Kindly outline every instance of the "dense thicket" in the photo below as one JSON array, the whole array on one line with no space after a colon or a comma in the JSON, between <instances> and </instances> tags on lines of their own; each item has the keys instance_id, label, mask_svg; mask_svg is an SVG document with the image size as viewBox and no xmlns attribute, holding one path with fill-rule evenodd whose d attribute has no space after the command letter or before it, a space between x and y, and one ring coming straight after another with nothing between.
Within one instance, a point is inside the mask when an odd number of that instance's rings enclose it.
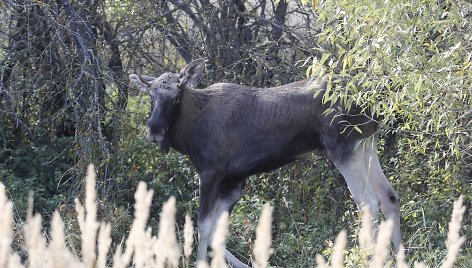
<instances>
[{"instance_id":1,"label":"dense thicket","mask_svg":"<svg viewBox=\"0 0 472 268\"><path fill-rule=\"evenodd\" d=\"M130 139L129 130L140 126L145 120L143 104L141 100L128 108L129 101L136 93L128 88L127 74L132 71L158 74L166 70L174 71L184 63L196 58L206 58L208 71L206 83L223 80L256 85L285 83L301 76L295 65L297 61L310 55L309 47L302 45L301 35L306 40L311 29L310 22L314 21L312 11L295 6L288 10L288 3L267 1L248 3L241 1L224 1L217 5L206 1L193 2L171 1L6 1L2 10L2 35L1 112L3 144L2 159L2 171L18 178L30 178L32 184L45 180L44 190L52 194L74 181L87 163L95 162L100 169L107 192L113 192L114 186L109 180L117 176L124 161L120 145ZM129 113L138 108L139 118ZM293 20L289 22L287 18L291 12Z\"/></svg>"},{"instance_id":2,"label":"dense thicket","mask_svg":"<svg viewBox=\"0 0 472 268\"><path fill-rule=\"evenodd\" d=\"M65 216L74 217L69 208L73 199L81 194L83 170L88 163L95 163L99 173L98 188L103 216L112 220L116 231L129 224L132 195L139 179L148 181L161 201L174 194L180 207L195 212L198 184L191 166L184 156L173 153L164 158L160 156L156 146L145 141L145 124L149 107L149 99L128 86L128 72L159 74L166 71L176 71L194 58L207 59L207 72L201 86L221 81L263 86L283 84L311 75L334 72L352 76L355 84L370 89L362 92L351 86L345 91L335 89L326 101L356 102L381 118L383 124L381 149L386 172L400 192L407 247L434 251L448 221L440 215L450 215L450 202L460 193L466 194L466 202L470 199L472 170L472 100L471 96L472 78L471 3L462 1L416 1L406 4L401 1L314 1L308 3L267 0L252 1L232 0L217 1L199 0L55 0L7 0L0 5L0 176L16 205L18 217L23 217L28 191L35 191L37 208L50 215L59 204ZM268 199L274 203L275 243L280 245L276 250L274 265L284 265L293 260L293 248L302 248L297 259L311 258L322 249L324 239L330 239L356 217L349 196L339 174L332 170L332 164L317 155L269 174L252 177L246 190L248 194L234 212L234 228L245 243L235 238L230 246L241 253L247 251L250 226L256 216L254 209ZM465 225L470 224L470 218L466 214Z\"/></svg>"}]
</instances>

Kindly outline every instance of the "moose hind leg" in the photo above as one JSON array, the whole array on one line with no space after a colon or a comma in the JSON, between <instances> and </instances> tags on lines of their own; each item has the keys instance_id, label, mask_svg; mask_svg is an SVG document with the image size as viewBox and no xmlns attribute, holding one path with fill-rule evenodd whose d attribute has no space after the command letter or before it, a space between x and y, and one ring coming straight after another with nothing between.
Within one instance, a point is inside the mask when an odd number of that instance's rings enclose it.
<instances>
[{"instance_id":1,"label":"moose hind leg","mask_svg":"<svg viewBox=\"0 0 472 268\"><path fill-rule=\"evenodd\" d=\"M220 186L220 190L219 194L218 204L216 209L214 227L215 229L218 220L222 214L226 211L229 213L231 213L236 203L240 198L243 192L243 189L245 184L245 180L243 179L232 177L225 177ZM249 268L249 266L242 262L229 251L225 248L225 257L227 261L231 264L231 267L238 268Z\"/></svg>"},{"instance_id":2,"label":"moose hind leg","mask_svg":"<svg viewBox=\"0 0 472 268\"><path fill-rule=\"evenodd\" d=\"M380 164L373 141L366 141L361 144L347 156L345 156L341 159L332 159L335 165L344 177L355 200L361 208L368 205L375 223L379 210L379 206L386 218L393 222L392 239L392 243L397 252L401 241L400 228L400 217L398 196L388 181L381 168Z\"/></svg>"}]
</instances>

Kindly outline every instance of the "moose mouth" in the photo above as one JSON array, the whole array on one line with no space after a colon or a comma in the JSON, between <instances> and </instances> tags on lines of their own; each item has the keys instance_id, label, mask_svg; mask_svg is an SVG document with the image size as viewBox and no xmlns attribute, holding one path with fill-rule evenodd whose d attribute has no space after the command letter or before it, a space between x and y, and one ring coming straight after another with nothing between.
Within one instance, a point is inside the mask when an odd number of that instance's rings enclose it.
<instances>
[{"instance_id":1,"label":"moose mouth","mask_svg":"<svg viewBox=\"0 0 472 268\"><path fill-rule=\"evenodd\" d=\"M166 131L163 129L156 134L155 133L151 133L150 129L148 129L147 138L151 142L159 144L160 149L162 154L167 154L169 151L170 146L170 142L168 138L165 134L166 134Z\"/></svg>"},{"instance_id":2,"label":"moose mouth","mask_svg":"<svg viewBox=\"0 0 472 268\"><path fill-rule=\"evenodd\" d=\"M164 137L164 132L163 130L162 133L151 133L150 129L148 129L147 133L147 137L148 141L150 141L156 143L161 143L163 141Z\"/></svg>"}]
</instances>

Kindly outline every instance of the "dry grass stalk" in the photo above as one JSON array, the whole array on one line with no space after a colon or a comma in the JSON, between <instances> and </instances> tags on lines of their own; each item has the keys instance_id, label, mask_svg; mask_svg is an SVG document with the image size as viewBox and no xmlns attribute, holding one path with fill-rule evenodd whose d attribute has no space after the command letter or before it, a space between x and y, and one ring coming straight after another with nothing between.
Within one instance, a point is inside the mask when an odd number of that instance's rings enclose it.
<instances>
[{"instance_id":1,"label":"dry grass stalk","mask_svg":"<svg viewBox=\"0 0 472 268\"><path fill-rule=\"evenodd\" d=\"M14 252L10 254L8 262L8 266L5 267L12 268L24 268L24 267L21 262L21 260L18 254Z\"/></svg>"},{"instance_id":2,"label":"dry grass stalk","mask_svg":"<svg viewBox=\"0 0 472 268\"><path fill-rule=\"evenodd\" d=\"M134 219L128 238L126 242L126 249L123 255L123 264L128 264L131 260L133 254L134 252L134 259L136 267L142 267L145 262L145 232L148 219L149 218L150 208L152 201L153 191L151 188L148 192L146 183L140 182L138 186L137 190L134 196L135 198L135 208Z\"/></svg>"},{"instance_id":3,"label":"dry grass stalk","mask_svg":"<svg viewBox=\"0 0 472 268\"><path fill-rule=\"evenodd\" d=\"M157 257L155 252L155 248L157 248L157 238L156 236L152 236L152 228L148 227L145 233L145 240L142 242L145 244L144 253L145 262L143 267L158 267L158 262Z\"/></svg>"},{"instance_id":4,"label":"dry grass stalk","mask_svg":"<svg viewBox=\"0 0 472 268\"><path fill-rule=\"evenodd\" d=\"M370 252L374 249L375 242L374 242L372 234L373 234L372 227L372 216L370 212L370 208L366 205L361 211L361 227L358 234L359 238L359 245L361 248L366 250Z\"/></svg>"},{"instance_id":5,"label":"dry grass stalk","mask_svg":"<svg viewBox=\"0 0 472 268\"><path fill-rule=\"evenodd\" d=\"M152 251L152 239L150 236L150 231L146 231L146 226L149 216L153 193L152 189L148 191L146 183L140 182L134 196L136 201L134 205L135 209L135 217L127 239L126 240L126 247L125 252L122 251L122 247L121 243L117 248L113 260L113 268L123 268L128 266L132 259L134 252L134 267L147 267L148 265L155 266L154 254L148 253Z\"/></svg>"},{"instance_id":6,"label":"dry grass stalk","mask_svg":"<svg viewBox=\"0 0 472 268\"><path fill-rule=\"evenodd\" d=\"M172 197L162 206L162 210L160 214L159 225L159 230L157 238L154 237L153 249L152 247L153 253L156 257L156 261L157 267L177 267L179 262L180 254L180 249L176 238L175 231L175 227L176 201L174 197Z\"/></svg>"},{"instance_id":7,"label":"dry grass stalk","mask_svg":"<svg viewBox=\"0 0 472 268\"><path fill-rule=\"evenodd\" d=\"M273 251L271 247L272 239L272 209L268 203L263 208L258 225L256 229L256 238L253 252L254 256L254 268L263 268L267 267L269 258Z\"/></svg>"},{"instance_id":8,"label":"dry grass stalk","mask_svg":"<svg viewBox=\"0 0 472 268\"><path fill-rule=\"evenodd\" d=\"M343 229L338 235L335 241L334 247L334 251L332 257L332 264L331 266L336 268L340 268L344 267L344 251L347 244L347 232Z\"/></svg>"},{"instance_id":9,"label":"dry grass stalk","mask_svg":"<svg viewBox=\"0 0 472 268\"><path fill-rule=\"evenodd\" d=\"M146 262L146 254L145 250L148 245L147 243L145 230L148 219L153 193L152 189L148 191L146 183L140 182L138 185L135 195L135 205L134 203L135 210L134 215L135 217L128 236L126 240L126 248L124 252L122 250L122 244L118 245L113 258L113 268L123 268L128 266L132 259L134 252L134 262L136 267L143 267Z\"/></svg>"},{"instance_id":10,"label":"dry grass stalk","mask_svg":"<svg viewBox=\"0 0 472 268\"><path fill-rule=\"evenodd\" d=\"M453 206L453 210L450 223L449 221L449 228L448 235L446 243L447 253L446 259L444 261L441 267L444 268L448 268L453 267L455 261L462 245L465 241L465 237L460 235L460 231L462 224L463 216L466 209L463 205L463 196L461 195L458 200L454 202Z\"/></svg>"},{"instance_id":11,"label":"dry grass stalk","mask_svg":"<svg viewBox=\"0 0 472 268\"><path fill-rule=\"evenodd\" d=\"M13 235L13 206L12 202L8 200L5 189L4 185L0 181L0 244L0 267L16 268L20 268L24 267L21 263L20 257L16 253L12 251L11 246Z\"/></svg>"},{"instance_id":12,"label":"dry grass stalk","mask_svg":"<svg viewBox=\"0 0 472 268\"><path fill-rule=\"evenodd\" d=\"M52 257L52 267L57 268L70 267L76 265L77 261L67 248L65 243L65 239L64 224L58 212L56 210L53 215L51 226L51 236L52 238L49 247Z\"/></svg>"},{"instance_id":13,"label":"dry grass stalk","mask_svg":"<svg viewBox=\"0 0 472 268\"><path fill-rule=\"evenodd\" d=\"M404 244L401 244L398 251L396 259L397 259L397 268L408 268L408 265L406 261L405 260L405 249L403 245Z\"/></svg>"},{"instance_id":14,"label":"dry grass stalk","mask_svg":"<svg viewBox=\"0 0 472 268\"><path fill-rule=\"evenodd\" d=\"M81 234L84 234L85 232L85 209L80 202L78 198L77 198L73 201L75 201L75 207L77 214L77 218L79 226L79 228L81 232Z\"/></svg>"},{"instance_id":15,"label":"dry grass stalk","mask_svg":"<svg viewBox=\"0 0 472 268\"><path fill-rule=\"evenodd\" d=\"M194 240L193 234L194 232L193 227L193 223L189 214L186 214L185 218L184 233L184 248L183 246L184 257L188 268L189 263L189 259L192 252L192 247Z\"/></svg>"},{"instance_id":16,"label":"dry grass stalk","mask_svg":"<svg viewBox=\"0 0 472 268\"><path fill-rule=\"evenodd\" d=\"M328 268L329 266L323 257L319 254L317 254L315 258L317 267L320 268Z\"/></svg>"},{"instance_id":17,"label":"dry grass stalk","mask_svg":"<svg viewBox=\"0 0 472 268\"><path fill-rule=\"evenodd\" d=\"M46 241L42 235L41 226L42 218L38 215L31 216L31 213L28 213L27 221L24 227L26 248L27 248L29 261L29 268L41 268L50 266L50 259L49 252L46 247Z\"/></svg>"},{"instance_id":18,"label":"dry grass stalk","mask_svg":"<svg viewBox=\"0 0 472 268\"><path fill-rule=\"evenodd\" d=\"M224 211L221 215L217 223L215 232L214 232L212 241L211 246L213 250L214 255L211 261L211 268L224 268L228 267L225 260L225 241L227 237L228 233L229 217L229 213Z\"/></svg>"},{"instance_id":19,"label":"dry grass stalk","mask_svg":"<svg viewBox=\"0 0 472 268\"><path fill-rule=\"evenodd\" d=\"M113 268L122 268L126 267L127 263L125 264L123 260L124 259L122 249L122 244L119 244L117 247L113 256Z\"/></svg>"},{"instance_id":20,"label":"dry grass stalk","mask_svg":"<svg viewBox=\"0 0 472 268\"><path fill-rule=\"evenodd\" d=\"M176 201L174 197L171 197L164 205L160 217L159 232L157 242L157 247L155 252L158 258L158 267L177 267L179 262L180 250L176 237L175 227Z\"/></svg>"},{"instance_id":21,"label":"dry grass stalk","mask_svg":"<svg viewBox=\"0 0 472 268\"><path fill-rule=\"evenodd\" d=\"M30 199L27 220L24 226L26 248L28 255L28 268L42 267L51 268L60 267L76 268L90 267L105 268L107 255L111 242L111 224L101 224L98 239L96 234L98 223L96 219L95 186L95 179L92 165L88 171L86 201L85 209L77 200L78 221L81 229L84 258L83 263L68 250L65 241L64 224L58 212L54 213L51 225L51 240L48 247L41 229L41 216L32 214L32 199ZM164 204L161 216L158 238L152 236L150 228L146 228L153 193L152 189L148 191L145 183L140 183L136 192L135 217L126 245L126 252L122 253L122 245L118 245L114 258L113 268L128 268L134 253L134 262L132 266L137 268L146 267L178 267L180 251L175 234L175 198L171 198ZM24 267L21 262L19 256L11 250L12 232L12 203L7 200L4 187L0 182L0 219L0 267L15 268ZM370 227L370 217L363 216L363 223L364 233L359 233L367 236L359 240L365 245L371 244L376 247L369 267L383 267L388 256L392 225L391 221L384 222L380 225L376 243L368 240ZM462 244L466 239L459 234L465 209L462 196L454 204L446 245L448 254L441 267L452 267ZM270 208L267 204L263 210L257 229L257 236L254 249L255 267L267 267L267 262L271 252L271 213ZM228 267L225 260L225 241L228 234L229 213L223 213L218 222L211 245L214 252L211 267L223 268ZM343 267L345 249L347 238L346 232L342 231L335 240L331 267ZM192 250L193 236L193 230L191 218L187 214L184 232L185 240L184 255L188 262ZM408 267L405 259L403 246L401 246L397 259L397 268L403 268ZM330 267L321 255L316 255L316 262L319 267ZM208 268L208 264L202 261L197 263L197 268ZM415 262L414 267L422 268L427 266L421 262ZM98 241L98 258L95 253L95 245ZM87 245L92 241L94 245Z\"/></svg>"},{"instance_id":22,"label":"dry grass stalk","mask_svg":"<svg viewBox=\"0 0 472 268\"><path fill-rule=\"evenodd\" d=\"M98 251L97 268L104 268L106 267L107 255L109 251L112 240L111 239L111 225L108 223L101 223L100 226L100 230L98 236Z\"/></svg>"},{"instance_id":23,"label":"dry grass stalk","mask_svg":"<svg viewBox=\"0 0 472 268\"><path fill-rule=\"evenodd\" d=\"M209 266L205 261L199 260L198 262L197 260L196 267L197 268L209 268Z\"/></svg>"},{"instance_id":24,"label":"dry grass stalk","mask_svg":"<svg viewBox=\"0 0 472 268\"><path fill-rule=\"evenodd\" d=\"M328 265L328 264L324 258L319 254L316 255L316 261L317 267L322 268L326 268L331 267L336 268L340 268L344 267L344 251L347 244L347 232L343 229L338 235L335 240L335 242L333 246L332 258L331 265Z\"/></svg>"},{"instance_id":25,"label":"dry grass stalk","mask_svg":"<svg viewBox=\"0 0 472 268\"><path fill-rule=\"evenodd\" d=\"M390 219L380 224L375 247L374 255L370 263L369 267L377 268L378 267L383 267L387 259L389 252L390 242L392 233L393 223Z\"/></svg>"},{"instance_id":26,"label":"dry grass stalk","mask_svg":"<svg viewBox=\"0 0 472 268\"><path fill-rule=\"evenodd\" d=\"M65 244L64 225L58 212L59 211L55 211L52 218L51 237L52 238L49 247L51 248L54 267L66 267L66 258L63 258L62 255L66 255L65 253L67 250Z\"/></svg>"},{"instance_id":27,"label":"dry grass stalk","mask_svg":"<svg viewBox=\"0 0 472 268\"><path fill-rule=\"evenodd\" d=\"M12 227L13 221L12 204L7 198L4 185L0 183L0 210L2 214L0 218L0 267L7 267L11 253L11 248L10 248L12 240Z\"/></svg>"},{"instance_id":28,"label":"dry grass stalk","mask_svg":"<svg viewBox=\"0 0 472 268\"><path fill-rule=\"evenodd\" d=\"M95 188L96 182L96 177L94 169L94 165L90 164L87 170L86 182L85 205L85 209L77 199L75 200L76 208L78 215L79 226L81 231L81 249L85 267L94 267L96 259L96 243L97 231L99 227L99 223L97 221L97 217L96 192Z\"/></svg>"}]
</instances>

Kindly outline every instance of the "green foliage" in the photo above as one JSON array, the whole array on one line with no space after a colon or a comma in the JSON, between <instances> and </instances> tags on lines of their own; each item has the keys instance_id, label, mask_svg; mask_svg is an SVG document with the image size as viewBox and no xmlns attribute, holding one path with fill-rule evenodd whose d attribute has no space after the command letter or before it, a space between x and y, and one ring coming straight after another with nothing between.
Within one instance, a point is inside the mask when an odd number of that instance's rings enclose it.
<instances>
[{"instance_id":1,"label":"green foliage","mask_svg":"<svg viewBox=\"0 0 472 268\"><path fill-rule=\"evenodd\" d=\"M68 164L69 152L62 149L71 141L66 138L57 138L50 144L37 147L30 143L20 144L11 144L14 140L14 133L0 125L0 160L0 178L7 188L15 203L16 209L23 219L26 215L27 203L29 192L34 192L36 200L35 205L38 208L49 213L62 204L66 202L71 202L74 198L66 194L70 188L62 183L67 180L67 171L71 168Z\"/></svg>"},{"instance_id":2,"label":"green foliage","mask_svg":"<svg viewBox=\"0 0 472 268\"><path fill-rule=\"evenodd\" d=\"M360 1L327 1L315 2L314 7L320 19L319 33L314 41L316 54L307 70L307 76L319 76L337 73L351 78L346 88L342 89L335 83L325 91L324 102L340 102L348 106L355 104L363 108L365 113L380 121L387 132L382 159L384 169L399 192L401 202L402 228L405 246L410 249L407 257L411 263L422 258L428 266L437 266L445 255L437 248L444 248L444 242L441 238L446 234L448 219L442 215L450 215L452 198L464 193L467 199L471 199L472 138L471 126L472 118L472 45L470 7L460 1ZM460 262L464 267L470 266L470 261ZM470 230L466 229L466 233L470 235Z\"/></svg>"},{"instance_id":3,"label":"green foliage","mask_svg":"<svg viewBox=\"0 0 472 268\"><path fill-rule=\"evenodd\" d=\"M313 63L307 70L308 76L318 76L328 73L337 73L353 77L345 90L330 90L324 100L334 102L338 100L349 106L354 103L360 106L387 126L401 122L395 130L411 137L408 141L410 147L422 153L434 151L445 158L470 159L472 147L470 127L472 106L472 35L472 25L469 17L465 16L459 1L432 1L428 0L407 2L398 0L378 1L328 1L318 2L314 7L320 19L320 32L314 41L316 50L320 56L313 58Z\"/></svg>"}]
</instances>

